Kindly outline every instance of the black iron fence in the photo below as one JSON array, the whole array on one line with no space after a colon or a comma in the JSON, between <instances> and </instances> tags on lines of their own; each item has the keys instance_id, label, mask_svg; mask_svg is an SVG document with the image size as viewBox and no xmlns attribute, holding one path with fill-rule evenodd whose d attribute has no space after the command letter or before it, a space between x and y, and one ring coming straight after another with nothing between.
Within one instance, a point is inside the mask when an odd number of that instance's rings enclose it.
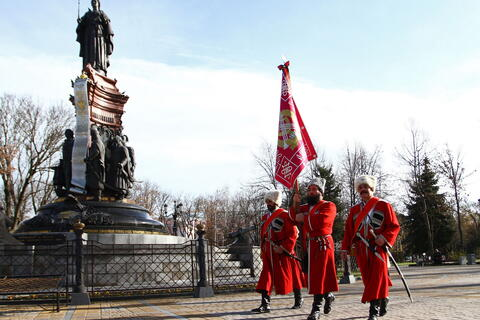
<instances>
[{"instance_id":1,"label":"black iron fence","mask_svg":"<svg viewBox=\"0 0 480 320\"><path fill-rule=\"evenodd\" d=\"M116 294L121 292L133 294L139 291L143 294L165 293L192 291L197 279L197 265L195 257L195 241L189 241L181 245L167 244L150 244L146 245L124 244L113 244L107 245L94 241L88 241L84 248L84 262L85 284L89 292L100 295L109 293Z\"/></svg>"},{"instance_id":2,"label":"black iron fence","mask_svg":"<svg viewBox=\"0 0 480 320\"><path fill-rule=\"evenodd\" d=\"M227 290L233 287L243 287L248 288L254 286L258 280L262 267L262 262L260 256L260 248L256 246L217 246L210 242L209 247L208 268L209 266L209 278L212 286L216 291L223 290Z\"/></svg>"},{"instance_id":3,"label":"black iron fence","mask_svg":"<svg viewBox=\"0 0 480 320\"><path fill-rule=\"evenodd\" d=\"M193 293L200 278L197 250L198 240L191 240L181 244L104 244L94 241L83 241L83 279L85 287L92 298L111 295L138 295L188 293ZM73 242L68 241L63 244L46 246L46 245L27 246L5 245L0 246L0 278L56 275L62 277L61 285L66 291L66 297L76 284L76 250ZM254 288L262 268L259 247L248 245L220 246L206 240L205 255L206 280L215 292L243 288ZM337 270L344 270L340 258L337 254ZM356 270L355 263L352 263L350 273ZM8 293L2 293L1 298L8 298Z\"/></svg>"}]
</instances>

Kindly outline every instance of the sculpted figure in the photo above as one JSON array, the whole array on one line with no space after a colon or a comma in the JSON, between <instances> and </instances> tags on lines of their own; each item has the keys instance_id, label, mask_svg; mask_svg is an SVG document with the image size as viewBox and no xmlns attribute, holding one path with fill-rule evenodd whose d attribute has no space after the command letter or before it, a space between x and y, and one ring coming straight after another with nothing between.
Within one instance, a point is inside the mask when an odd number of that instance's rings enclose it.
<instances>
[{"instance_id":1,"label":"sculpted figure","mask_svg":"<svg viewBox=\"0 0 480 320\"><path fill-rule=\"evenodd\" d=\"M77 36L77 40L80 44L80 56L83 57L83 67L89 64L96 70L106 76L109 63L108 56L112 54L113 50L113 44L112 39L114 35L110 25L110 21L108 17L100 8L100 4L99 0L92 0L91 2L93 10L90 10L85 13L83 17L78 20L78 25L76 30Z\"/></svg>"},{"instance_id":2,"label":"sculpted figure","mask_svg":"<svg viewBox=\"0 0 480 320\"><path fill-rule=\"evenodd\" d=\"M136 166L134 150L132 147L125 145L128 141L128 136L124 134L123 138L124 146L127 148L128 152L128 158L129 158L127 167L128 179L128 183L130 188L133 187L133 183L135 182L134 175L135 168Z\"/></svg>"},{"instance_id":3,"label":"sculpted figure","mask_svg":"<svg viewBox=\"0 0 480 320\"><path fill-rule=\"evenodd\" d=\"M128 191L128 177L127 168L129 156L128 155L128 149L124 145L121 136L115 136L112 140L110 148L111 156L110 161L109 172L107 176L107 181L108 185L112 188L117 197L121 199L127 195Z\"/></svg>"},{"instance_id":4,"label":"sculpted figure","mask_svg":"<svg viewBox=\"0 0 480 320\"><path fill-rule=\"evenodd\" d=\"M66 190L68 191L70 187L72 172L72 156L74 141L74 134L72 130L70 129L66 129L64 134L66 138L64 142L62 147L63 167L65 186Z\"/></svg>"},{"instance_id":5,"label":"sculpted figure","mask_svg":"<svg viewBox=\"0 0 480 320\"><path fill-rule=\"evenodd\" d=\"M96 127L92 126L91 130L91 134L92 142L88 152L88 156L85 160L87 165L86 176L86 181L88 194L93 195L98 202L101 198L103 188L104 190L105 174L105 148Z\"/></svg>"}]
</instances>

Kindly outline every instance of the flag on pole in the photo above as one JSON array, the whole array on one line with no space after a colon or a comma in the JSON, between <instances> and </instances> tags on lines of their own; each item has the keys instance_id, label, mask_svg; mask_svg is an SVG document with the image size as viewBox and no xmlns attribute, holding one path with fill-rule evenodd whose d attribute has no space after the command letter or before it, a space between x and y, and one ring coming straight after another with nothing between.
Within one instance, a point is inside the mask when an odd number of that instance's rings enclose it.
<instances>
[{"instance_id":1,"label":"flag on pole","mask_svg":"<svg viewBox=\"0 0 480 320\"><path fill-rule=\"evenodd\" d=\"M296 179L309 161L315 159L317 155L294 100L291 91L291 84L289 70L289 61L277 67L282 71L282 80L280 108L279 124L275 176L275 179L290 189L293 186Z\"/></svg>"}]
</instances>

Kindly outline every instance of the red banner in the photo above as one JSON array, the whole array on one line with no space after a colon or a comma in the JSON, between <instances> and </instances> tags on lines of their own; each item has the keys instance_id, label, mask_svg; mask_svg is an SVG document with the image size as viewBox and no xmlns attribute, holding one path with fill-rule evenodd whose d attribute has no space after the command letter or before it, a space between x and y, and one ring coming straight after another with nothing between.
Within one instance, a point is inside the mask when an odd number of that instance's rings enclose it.
<instances>
[{"instance_id":1,"label":"red banner","mask_svg":"<svg viewBox=\"0 0 480 320\"><path fill-rule=\"evenodd\" d=\"M278 67L282 72L282 81L279 122L275 179L284 185L288 188L292 188L294 182L303 169L310 160L315 159L317 155L294 100L291 91L291 86L289 70L289 64L288 60L285 64Z\"/></svg>"}]
</instances>

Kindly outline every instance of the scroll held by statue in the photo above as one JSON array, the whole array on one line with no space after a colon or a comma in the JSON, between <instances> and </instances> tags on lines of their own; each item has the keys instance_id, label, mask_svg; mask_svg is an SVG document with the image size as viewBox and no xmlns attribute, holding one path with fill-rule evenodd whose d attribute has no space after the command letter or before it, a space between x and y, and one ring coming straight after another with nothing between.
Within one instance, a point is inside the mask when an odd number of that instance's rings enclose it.
<instances>
[{"instance_id":1,"label":"scroll held by statue","mask_svg":"<svg viewBox=\"0 0 480 320\"><path fill-rule=\"evenodd\" d=\"M90 140L90 110L88 98L88 77L78 77L74 83L74 101L76 113L75 141L73 146L72 159L72 169L71 186L70 191L83 194L86 193L85 187L86 185L86 165L85 160Z\"/></svg>"}]
</instances>

